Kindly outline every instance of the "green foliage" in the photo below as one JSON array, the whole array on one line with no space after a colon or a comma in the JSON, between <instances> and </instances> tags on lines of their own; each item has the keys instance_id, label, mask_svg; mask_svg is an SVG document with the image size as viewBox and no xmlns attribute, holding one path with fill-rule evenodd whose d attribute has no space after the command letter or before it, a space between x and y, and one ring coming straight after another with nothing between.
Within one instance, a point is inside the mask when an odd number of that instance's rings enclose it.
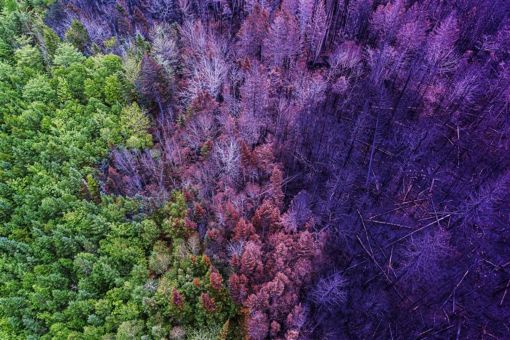
<instances>
[{"instance_id":1,"label":"green foliage","mask_svg":"<svg viewBox=\"0 0 510 340\"><path fill-rule=\"evenodd\" d=\"M123 62L123 67L125 75L125 76L128 82L134 86L135 83L139 76L139 75L141 68L141 59L132 54L128 54L125 58Z\"/></svg>"},{"instance_id":2,"label":"green foliage","mask_svg":"<svg viewBox=\"0 0 510 340\"><path fill-rule=\"evenodd\" d=\"M131 321L126 321L122 323L119 327L116 335L116 339L121 340L134 340L138 339L143 335L144 327L144 323L140 320L129 320Z\"/></svg>"},{"instance_id":3,"label":"green foliage","mask_svg":"<svg viewBox=\"0 0 510 340\"><path fill-rule=\"evenodd\" d=\"M42 74L30 79L24 87L23 92L23 99L27 102L33 102L38 101L44 103L50 103L55 99L56 92L49 82L49 79L46 75Z\"/></svg>"},{"instance_id":4,"label":"green foliage","mask_svg":"<svg viewBox=\"0 0 510 340\"><path fill-rule=\"evenodd\" d=\"M172 260L170 248L162 241L155 242L152 252L149 259L149 269L156 274L160 275L166 272L170 265Z\"/></svg>"},{"instance_id":5,"label":"green foliage","mask_svg":"<svg viewBox=\"0 0 510 340\"><path fill-rule=\"evenodd\" d=\"M16 0L5 0L3 1L3 5L2 7L8 12L13 12L17 10L18 8L18 6Z\"/></svg>"},{"instance_id":6,"label":"green foliage","mask_svg":"<svg viewBox=\"0 0 510 340\"><path fill-rule=\"evenodd\" d=\"M9 44L2 38L0 38L0 58L5 59L7 59L9 56L11 52L11 48Z\"/></svg>"},{"instance_id":7,"label":"green foliage","mask_svg":"<svg viewBox=\"0 0 510 340\"><path fill-rule=\"evenodd\" d=\"M15 59L18 67L24 71L31 71L33 72L42 71L43 66L42 61L42 57L40 52L38 48L30 45L24 45L15 51Z\"/></svg>"},{"instance_id":8,"label":"green foliage","mask_svg":"<svg viewBox=\"0 0 510 340\"><path fill-rule=\"evenodd\" d=\"M113 49L117 44L117 40L116 37L111 37L111 38L104 40L103 45L104 43L105 48L109 49Z\"/></svg>"},{"instance_id":9,"label":"green foliage","mask_svg":"<svg viewBox=\"0 0 510 340\"><path fill-rule=\"evenodd\" d=\"M170 333L171 338L180 338L175 333L179 333L183 329L196 329L206 327L221 329L225 322L237 315L236 308L223 281L218 279L219 275L208 257L202 254L200 240L193 228L193 224L188 217L188 208L183 192L176 191L169 202L154 215L155 221L161 225L161 231L166 235L166 241L161 240L155 243L149 259L149 270L157 279L157 288L153 297L147 300L147 305L151 307L151 320L157 320L161 317L168 318L173 324L184 328L173 328ZM214 273L216 280L210 277ZM163 331L158 327L158 332Z\"/></svg>"},{"instance_id":10,"label":"green foliage","mask_svg":"<svg viewBox=\"0 0 510 340\"><path fill-rule=\"evenodd\" d=\"M90 38L88 32L84 26L81 22L77 20L73 20L69 28L65 34L65 39L76 48L81 51L85 51L86 48L90 41Z\"/></svg>"},{"instance_id":11,"label":"green foliage","mask_svg":"<svg viewBox=\"0 0 510 340\"><path fill-rule=\"evenodd\" d=\"M126 144L127 147L133 149L143 149L152 146L152 136L147 131L150 126L149 118L144 114L139 106L135 101L131 105L127 106L122 110L120 118L120 124L123 137L127 139Z\"/></svg>"},{"instance_id":12,"label":"green foliage","mask_svg":"<svg viewBox=\"0 0 510 340\"><path fill-rule=\"evenodd\" d=\"M60 40L58 36L53 30L48 27L44 25L42 25L42 32L44 39L45 47L47 50L50 57L53 58L60 42Z\"/></svg>"},{"instance_id":13,"label":"green foliage","mask_svg":"<svg viewBox=\"0 0 510 340\"><path fill-rule=\"evenodd\" d=\"M69 44L61 44L55 53L54 66L46 73L39 48L30 44L27 39L17 39L20 45L13 54L13 59L0 60L0 111L2 115L0 122L0 213L3 223L0 229L0 240L6 240L0 247L3 286L0 297L0 336L9 338L45 337L54 338L76 338L87 329L100 326L98 335L118 329L127 320L99 318L96 308L116 290L122 290L123 300L112 312L139 318L141 302L129 302L131 293L143 284L147 274L145 258L151 244L139 242L137 235L141 222L126 220L126 214L138 211L138 203L121 199L113 200L100 194L98 185L94 179L95 165L108 154L110 145L123 142L118 124L121 108L125 104L123 93L123 78L117 75L122 70L120 58L112 56L99 56L87 59ZM101 84L96 97L88 97L85 93L85 82L92 79ZM125 323L120 334L128 334L132 325ZM115 86L104 86L113 82Z\"/></svg>"},{"instance_id":14,"label":"green foliage","mask_svg":"<svg viewBox=\"0 0 510 340\"><path fill-rule=\"evenodd\" d=\"M103 91L105 95L106 102L111 105L120 102L122 99L122 87L121 82L117 76L117 75L114 74L109 76L105 79L105 83Z\"/></svg>"},{"instance_id":15,"label":"green foliage","mask_svg":"<svg viewBox=\"0 0 510 340\"><path fill-rule=\"evenodd\" d=\"M182 192L174 192L170 201L163 207L162 212L165 217L163 218L162 225L163 232L169 237L176 239L186 238L191 235L194 231L190 226L186 219L187 215L187 208L184 196Z\"/></svg>"},{"instance_id":16,"label":"green foliage","mask_svg":"<svg viewBox=\"0 0 510 340\"><path fill-rule=\"evenodd\" d=\"M69 67L70 65L77 64L81 63L85 61L85 57L72 45L68 43L62 43L57 49L55 54L54 61L53 59L54 64L58 66Z\"/></svg>"},{"instance_id":17,"label":"green foliage","mask_svg":"<svg viewBox=\"0 0 510 340\"><path fill-rule=\"evenodd\" d=\"M31 23L31 38L22 34L18 18L18 2L3 2L12 12L0 14L0 152L0 305L0 339L119 339L162 338L182 335L184 329L219 328L236 315L236 310L223 283L221 287L212 287L209 281L214 268L208 258L202 254L200 241L195 234L195 224L189 219L187 203L182 192L175 192L166 206L148 215L142 201L110 196L102 192L97 169L115 145L139 149L151 146L150 121L134 100L130 75L126 73L126 64L116 55L85 56L74 46L81 41L77 26L67 34L68 43L60 43L57 36L29 11L23 13L25 22ZM182 293L185 302L182 310L172 303L171 296L174 288ZM45 2L32 2L21 5L25 9L35 6L46 6ZM208 308L204 307L203 294L210 298ZM138 41L138 50L144 49L145 41Z\"/></svg>"},{"instance_id":18,"label":"green foliage","mask_svg":"<svg viewBox=\"0 0 510 340\"><path fill-rule=\"evenodd\" d=\"M141 60L143 55L150 51L150 43L147 41L145 39L142 35L138 33L135 38L134 52L139 60Z\"/></svg>"}]
</instances>

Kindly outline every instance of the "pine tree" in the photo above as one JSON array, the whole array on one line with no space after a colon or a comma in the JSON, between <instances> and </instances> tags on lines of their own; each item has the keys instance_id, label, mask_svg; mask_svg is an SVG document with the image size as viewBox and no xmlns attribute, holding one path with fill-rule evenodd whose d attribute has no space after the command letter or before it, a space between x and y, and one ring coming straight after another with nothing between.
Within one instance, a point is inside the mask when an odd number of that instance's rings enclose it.
<instances>
[{"instance_id":1,"label":"pine tree","mask_svg":"<svg viewBox=\"0 0 510 340\"><path fill-rule=\"evenodd\" d=\"M70 27L67 31L65 35L65 39L80 51L84 52L90 42L90 38L87 30L81 22L77 20L73 20Z\"/></svg>"}]
</instances>

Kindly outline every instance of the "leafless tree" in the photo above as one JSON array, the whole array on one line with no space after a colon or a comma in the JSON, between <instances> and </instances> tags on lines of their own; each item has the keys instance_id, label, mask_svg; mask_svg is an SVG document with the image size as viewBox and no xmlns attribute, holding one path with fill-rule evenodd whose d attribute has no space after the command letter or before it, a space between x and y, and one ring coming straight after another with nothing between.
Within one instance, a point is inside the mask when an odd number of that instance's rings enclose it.
<instances>
[{"instance_id":1,"label":"leafless tree","mask_svg":"<svg viewBox=\"0 0 510 340\"><path fill-rule=\"evenodd\" d=\"M444 263L445 258L451 253L451 249L449 242L450 237L448 231L438 226L436 229L429 229L422 235L414 237L409 240L403 253L403 274L407 276L405 282L409 284L412 290L418 288L425 286L432 287L432 285L440 280L441 267Z\"/></svg>"},{"instance_id":2,"label":"leafless tree","mask_svg":"<svg viewBox=\"0 0 510 340\"><path fill-rule=\"evenodd\" d=\"M311 291L310 296L312 301L316 304L327 310L332 311L341 306L346 302L347 296L346 289L347 281L342 274L336 272L332 274L319 280L316 285Z\"/></svg>"},{"instance_id":3,"label":"leafless tree","mask_svg":"<svg viewBox=\"0 0 510 340\"><path fill-rule=\"evenodd\" d=\"M227 138L226 140L220 141L215 144L214 151L214 158L216 162L218 168L222 171L224 178L228 181L235 184L240 174L240 149L238 144L236 140L232 138Z\"/></svg>"}]
</instances>

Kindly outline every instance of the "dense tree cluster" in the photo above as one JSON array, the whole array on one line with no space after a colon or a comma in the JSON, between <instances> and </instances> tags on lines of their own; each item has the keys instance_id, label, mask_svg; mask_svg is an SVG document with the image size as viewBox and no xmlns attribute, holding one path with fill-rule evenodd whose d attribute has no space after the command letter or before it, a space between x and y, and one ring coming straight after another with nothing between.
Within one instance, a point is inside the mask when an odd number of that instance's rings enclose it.
<instances>
[{"instance_id":1,"label":"dense tree cluster","mask_svg":"<svg viewBox=\"0 0 510 340\"><path fill-rule=\"evenodd\" d=\"M0 40L2 48L0 63L0 161L0 214L2 222L0 229L0 338L107 339L164 338L172 334L183 337L200 331L199 336L213 337L221 333L224 338L235 337L238 311L230 297L224 277L204 253L203 246L189 212L191 208L181 192L175 190L165 205L149 208L143 200L106 196L99 181L100 166L113 146L136 150L152 147L151 120L137 102L136 84L130 82L126 66L119 56L98 54L87 57L76 49L79 35L65 34L70 43L63 42L39 20L40 7L12 2L12 8L4 7L0 19Z\"/></svg>"},{"instance_id":2,"label":"dense tree cluster","mask_svg":"<svg viewBox=\"0 0 510 340\"><path fill-rule=\"evenodd\" d=\"M3 286L0 290L0 332L1 337L226 339L463 338L504 338L510 327L510 255L508 251L510 212L510 138L510 3L505 0L156 0L110 0L10 1L1 1L0 44L1 167L0 171L1 261Z\"/></svg>"}]
</instances>

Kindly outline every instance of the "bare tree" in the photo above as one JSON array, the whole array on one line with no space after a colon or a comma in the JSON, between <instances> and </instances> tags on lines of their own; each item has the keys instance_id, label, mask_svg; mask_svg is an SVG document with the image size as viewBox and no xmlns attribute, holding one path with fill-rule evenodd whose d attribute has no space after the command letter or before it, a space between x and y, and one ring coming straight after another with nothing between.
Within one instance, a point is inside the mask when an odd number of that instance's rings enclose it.
<instances>
[{"instance_id":1,"label":"bare tree","mask_svg":"<svg viewBox=\"0 0 510 340\"><path fill-rule=\"evenodd\" d=\"M214 153L214 158L216 162L218 168L222 171L224 178L228 181L235 184L240 174L240 149L238 144L236 140L232 138L227 138L226 140L220 141L215 144Z\"/></svg>"},{"instance_id":2,"label":"bare tree","mask_svg":"<svg viewBox=\"0 0 510 340\"><path fill-rule=\"evenodd\" d=\"M263 50L263 55L265 59L269 60L269 64L275 66L280 66L289 67L290 64L298 54L300 46L299 33L297 23L293 16L285 11L279 11L269 29L268 36L264 41Z\"/></svg>"},{"instance_id":3,"label":"bare tree","mask_svg":"<svg viewBox=\"0 0 510 340\"><path fill-rule=\"evenodd\" d=\"M410 239L405 248L403 254L403 272L407 277L405 282L409 284L412 290L424 286L431 287L441 279L441 267L444 263L445 258L451 253L451 249L449 245L449 241L450 237L448 231L440 227L441 228L428 230L422 235Z\"/></svg>"},{"instance_id":4,"label":"bare tree","mask_svg":"<svg viewBox=\"0 0 510 340\"><path fill-rule=\"evenodd\" d=\"M177 17L175 0L153 0L149 2L149 6L148 11L155 17L162 21L169 21Z\"/></svg>"},{"instance_id":5,"label":"bare tree","mask_svg":"<svg viewBox=\"0 0 510 340\"><path fill-rule=\"evenodd\" d=\"M435 28L433 35L429 40L427 48L426 58L432 66L434 71L436 71L441 74L456 70L458 57L455 46L459 34L458 25L456 17L453 14L449 16Z\"/></svg>"},{"instance_id":6,"label":"bare tree","mask_svg":"<svg viewBox=\"0 0 510 340\"><path fill-rule=\"evenodd\" d=\"M316 285L311 291L310 295L311 299L314 303L327 310L332 311L341 306L345 303L347 296L346 289L347 281L342 274L336 272L332 274L319 280Z\"/></svg>"}]
</instances>

